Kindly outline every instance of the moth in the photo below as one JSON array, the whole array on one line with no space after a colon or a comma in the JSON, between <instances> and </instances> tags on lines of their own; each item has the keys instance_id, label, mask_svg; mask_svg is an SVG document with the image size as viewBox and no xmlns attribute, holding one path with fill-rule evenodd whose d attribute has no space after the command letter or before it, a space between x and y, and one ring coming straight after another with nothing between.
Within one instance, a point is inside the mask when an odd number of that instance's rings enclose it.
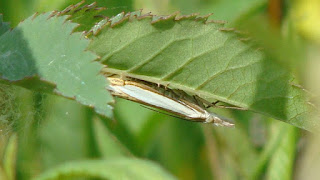
<instances>
[{"instance_id":1,"label":"moth","mask_svg":"<svg viewBox=\"0 0 320 180\"><path fill-rule=\"evenodd\" d=\"M226 119L221 117L214 113L207 111L202 102L199 101L195 96L191 96L186 93L182 91L173 90L150 83L143 81L132 79L124 79L113 76L106 77L109 80L110 84L108 88L112 95L142 104L163 110L184 119L197 122L210 123L219 126L223 126L232 127L235 125Z\"/></svg>"}]
</instances>

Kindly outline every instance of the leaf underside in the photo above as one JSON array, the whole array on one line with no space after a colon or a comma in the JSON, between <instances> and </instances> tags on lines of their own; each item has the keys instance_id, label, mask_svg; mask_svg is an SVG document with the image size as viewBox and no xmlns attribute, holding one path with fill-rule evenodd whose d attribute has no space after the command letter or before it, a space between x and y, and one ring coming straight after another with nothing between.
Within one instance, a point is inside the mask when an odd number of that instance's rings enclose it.
<instances>
[{"instance_id":1,"label":"leaf underside","mask_svg":"<svg viewBox=\"0 0 320 180\"><path fill-rule=\"evenodd\" d=\"M209 100L218 100L270 116L307 130L314 131L319 128L319 123L307 118L310 113L310 108L301 89L291 85L293 77L287 70L266 57L263 52L247 41L233 29L225 28L223 23L216 21L207 21L208 16L199 17L196 13L188 16L177 16L177 13L167 16L155 16L148 14L141 15L139 12L125 14L123 13L111 19L105 19L92 28L87 34L92 39L89 49L93 51L100 56L100 62L107 65L106 72L132 77L159 84L166 85L170 88L183 90Z\"/></svg>"},{"instance_id":2,"label":"leaf underside","mask_svg":"<svg viewBox=\"0 0 320 180\"><path fill-rule=\"evenodd\" d=\"M0 46L0 73L5 81L14 81L26 87L30 85L30 79L40 83L40 88L46 87L42 84L49 84L48 90L55 87L54 92L70 98L74 98L83 104L95 107L96 111L110 117L112 108L108 105L112 100L105 88L107 83L103 77L98 74L102 66L97 62L92 62L96 57L88 51L84 51L88 43L86 39L80 38L80 34L74 33L76 25L65 20L69 19L85 24L79 30L87 30L87 36L92 38L89 49L97 54L100 58L100 62L108 66L105 71L168 86L174 89L180 89L211 101L218 100L264 114L289 123L301 128L313 131L319 128L319 123L308 118L311 110L301 89L292 85L293 77L287 70L266 57L263 53L248 42L231 28L225 28L225 24L219 21L208 21L208 16L200 16L193 14L186 16L180 16L176 13L168 16L155 16L148 14L141 15L142 12L122 13L110 19L104 18L88 31L92 23L84 14L89 13L90 17L96 16L102 9L89 5L79 8L80 4L68 8L64 11L44 14L27 19L12 31L4 32L8 30L8 25L0 26L0 32L4 33L0 38L0 43L6 46Z\"/></svg>"},{"instance_id":3,"label":"leaf underside","mask_svg":"<svg viewBox=\"0 0 320 180\"><path fill-rule=\"evenodd\" d=\"M5 33L0 36L0 69L1 79L7 83L14 83L32 89L41 89L45 91L50 91L68 98L74 99L82 104L92 107L99 113L106 116L111 117L112 113L110 105L107 104L112 102L112 97L106 90L107 83L104 77L98 74L103 66L98 62L93 61L98 57L86 49L90 41L82 37L81 33L71 33L78 25L65 20L69 17L63 16L58 17L46 12L45 14L35 15L25 20L14 29Z\"/></svg>"}]
</instances>

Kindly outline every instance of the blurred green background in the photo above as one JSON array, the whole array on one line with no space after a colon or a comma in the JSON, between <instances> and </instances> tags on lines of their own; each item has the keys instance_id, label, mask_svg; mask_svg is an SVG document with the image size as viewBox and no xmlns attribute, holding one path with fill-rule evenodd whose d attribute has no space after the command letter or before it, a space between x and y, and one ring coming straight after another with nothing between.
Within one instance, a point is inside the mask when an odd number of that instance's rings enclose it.
<instances>
[{"instance_id":1,"label":"blurred green background","mask_svg":"<svg viewBox=\"0 0 320 180\"><path fill-rule=\"evenodd\" d=\"M319 138L309 133L270 118L249 112L219 110L219 113L225 114L233 118L237 124L237 128L233 129L207 126L178 119L155 112L145 108L138 104L120 99L116 99L114 120L106 119L95 114L92 110L72 101L57 96L33 92L22 88L5 85L0 85L0 122L1 127L0 152L3 156L2 161L6 160L7 153L6 148L10 138L15 139L13 135L17 133L18 141L16 168L16 179L29 179L48 169L72 160L93 159L106 159L116 157L137 157L151 160L159 164L169 172L180 179L316 179L319 174L320 163ZM266 50L269 55L275 60L284 63L295 75L299 82L315 92L315 97L317 97L319 73L320 11L320 2L315 0L174 0L95 0L99 6L108 8L103 15L112 16L123 11L127 12L142 9L146 12L150 11L154 14L167 14L180 11L184 14L198 12L202 14L214 13L211 19L228 21L227 26L234 27L250 32ZM3 15L5 21L10 22L13 29L19 22L37 12L44 12L63 9L71 4L76 4L79 0L0 0L0 11ZM86 0L89 5L94 0Z\"/></svg>"}]
</instances>

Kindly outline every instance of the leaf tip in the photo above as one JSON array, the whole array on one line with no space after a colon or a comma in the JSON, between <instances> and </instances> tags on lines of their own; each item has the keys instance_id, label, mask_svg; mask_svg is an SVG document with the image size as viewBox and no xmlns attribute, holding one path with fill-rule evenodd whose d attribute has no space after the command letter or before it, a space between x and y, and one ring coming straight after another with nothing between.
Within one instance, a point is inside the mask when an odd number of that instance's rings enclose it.
<instances>
[{"instance_id":1,"label":"leaf tip","mask_svg":"<svg viewBox=\"0 0 320 180\"><path fill-rule=\"evenodd\" d=\"M151 12L148 12L139 16L137 16L138 21L139 20L147 18L152 18L153 16Z\"/></svg>"},{"instance_id":2,"label":"leaf tip","mask_svg":"<svg viewBox=\"0 0 320 180\"><path fill-rule=\"evenodd\" d=\"M213 15L213 13L209 13L209 14L201 16L199 16L196 18L194 19L197 21L201 21L206 22L207 21L209 17Z\"/></svg>"},{"instance_id":3,"label":"leaf tip","mask_svg":"<svg viewBox=\"0 0 320 180\"><path fill-rule=\"evenodd\" d=\"M189 15L186 15L176 16L175 20L177 21L181 20L190 19L192 20L197 18L199 15L199 13L193 13Z\"/></svg>"},{"instance_id":4,"label":"leaf tip","mask_svg":"<svg viewBox=\"0 0 320 180\"><path fill-rule=\"evenodd\" d=\"M180 15L180 11L177 11L169 15L163 16L158 16L154 15L152 18L151 24L155 24L161 22L168 22L172 20L176 20L174 19L176 18L179 13Z\"/></svg>"},{"instance_id":5,"label":"leaf tip","mask_svg":"<svg viewBox=\"0 0 320 180\"><path fill-rule=\"evenodd\" d=\"M112 28L124 22L129 19L129 13L125 14L126 13L122 12L117 15L111 18L110 19L109 21L111 22L110 27Z\"/></svg>"},{"instance_id":6,"label":"leaf tip","mask_svg":"<svg viewBox=\"0 0 320 180\"><path fill-rule=\"evenodd\" d=\"M101 30L106 26L110 24L108 17L106 17L104 18L94 25L86 34L86 36L94 35L94 36L98 35Z\"/></svg>"},{"instance_id":7,"label":"leaf tip","mask_svg":"<svg viewBox=\"0 0 320 180\"><path fill-rule=\"evenodd\" d=\"M72 4L66 8L62 11L60 11L57 15L59 16L64 15L70 12L70 11L74 11L78 8L83 4L85 3L85 0L81 0L80 2L74 5L75 4Z\"/></svg>"},{"instance_id":8,"label":"leaf tip","mask_svg":"<svg viewBox=\"0 0 320 180\"><path fill-rule=\"evenodd\" d=\"M32 15L31 20L33 21L39 14L40 13L36 12ZM21 20L23 21L20 21L21 24L24 20Z\"/></svg>"}]
</instances>

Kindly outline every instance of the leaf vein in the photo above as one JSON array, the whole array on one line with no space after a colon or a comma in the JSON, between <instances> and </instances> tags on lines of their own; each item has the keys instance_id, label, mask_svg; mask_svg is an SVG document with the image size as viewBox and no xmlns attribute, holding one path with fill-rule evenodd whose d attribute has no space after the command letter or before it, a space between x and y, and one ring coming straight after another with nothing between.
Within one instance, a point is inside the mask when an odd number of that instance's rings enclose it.
<instances>
[{"instance_id":1,"label":"leaf vein","mask_svg":"<svg viewBox=\"0 0 320 180\"><path fill-rule=\"evenodd\" d=\"M141 62L131 68L127 70L127 72L131 72L150 62L162 52L169 47L174 43L180 41L187 40L187 38L183 39L176 39L175 41L175 37L171 38L174 39L167 42L169 43L164 44L164 46L160 48L157 52L153 53L152 56Z\"/></svg>"},{"instance_id":2,"label":"leaf vein","mask_svg":"<svg viewBox=\"0 0 320 180\"><path fill-rule=\"evenodd\" d=\"M220 71L216 73L211 76L205 81L196 88L194 89L198 90L205 86L207 84L219 75L225 72L229 72L227 71L238 69L247 67L252 65L256 63L259 63L259 61L256 61L247 65L234 68L227 69L227 66L228 68L230 63L236 56L237 58L237 55L242 53L243 52L247 50L247 48L245 49L240 51L233 55L229 61L224 69L225 70Z\"/></svg>"},{"instance_id":3,"label":"leaf vein","mask_svg":"<svg viewBox=\"0 0 320 180\"><path fill-rule=\"evenodd\" d=\"M153 34L154 33L156 32L151 32L137 38L132 38L134 39L130 41L122 46L115 50L113 50L113 52L104 56L102 59L102 60L106 62L111 57L115 54L121 51L130 45L138 40Z\"/></svg>"},{"instance_id":4,"label":"leaf vein","mask_svg":"<svg viewBox=\"0 0 320 180\"><path fill-rule=\"evenodd\" d=\"M224 46L226 41L228 41L228 39L226 40L225 41L222 46L217 47L213 49L211 49L202 53L197 55L198 56L193 56L193 55L192 53L192 57L190 58L186 61L179 67L173 71L169 73L165 76L161 78L161 80L165 80L169 78L177 72L185 67L195 59L202 56L214 51ZM192 42L192 48L193 46L193 42L194 36L191 42ZM219 31L217 30L214 34ZM204 34L203 35L203 36L207 34L208 33ZM197 37L199 37L198 35ZM192 52L193 53L193 50Z\"/></svg>"}]
</instances>

